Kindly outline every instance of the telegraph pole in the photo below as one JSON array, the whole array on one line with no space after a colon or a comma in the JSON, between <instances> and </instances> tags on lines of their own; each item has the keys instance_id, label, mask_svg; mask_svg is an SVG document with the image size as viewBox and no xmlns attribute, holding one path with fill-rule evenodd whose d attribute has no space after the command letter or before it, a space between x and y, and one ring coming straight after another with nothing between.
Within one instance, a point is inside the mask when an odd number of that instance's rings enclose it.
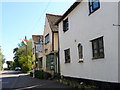
<instances>
[{"instance_id":1,"label":"telegraph pole","mask_svg":"<svg viewBox=\"0 0 120 90\"><path fill-rule=\"evenodd\" d=\"M28 51L27 51L27 44L26 44L26 58L27 58L27 64L28 64ZM27 40L27 37L25 36L25 40ZM27 42L26 42L27 43Z\"/></svg>"}]
</instances>

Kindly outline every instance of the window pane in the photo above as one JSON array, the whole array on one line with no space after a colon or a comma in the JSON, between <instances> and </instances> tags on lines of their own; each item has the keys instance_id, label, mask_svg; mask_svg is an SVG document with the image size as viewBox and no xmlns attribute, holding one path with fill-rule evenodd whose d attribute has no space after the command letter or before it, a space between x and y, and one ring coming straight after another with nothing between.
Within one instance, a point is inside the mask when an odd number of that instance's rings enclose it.
<instances>
[{"instance_id":1,"label":"window pane","mask_svg":"<svg viewBox=\"0 0 120 90\"><path fill-rule=\"evenodd\" d=\"M93 1L91 0L90 0L89 4L90 2L90 4L91 6Z\"/></svg>"},{"instance_id":2,"label":"window pane","mask_svg":"<svg viewBox=\"0 0 120 90\"><path fill-rule=\"evenodd\" d=\"M65 55L65 63L69 63L70 61L70 49L68 49L64 51Z\"/></svg>"},{"instance_id":3,"label":"window pane","mask_svg":"<svg viewBox=\"0 0 120 90\"><path fill-rule=\"evenodd\" d=\"M94 41L93 44L93 48L96 49L97 49L97 41Z\"/></svg>"},{"instance_id":4,"label":"window pane","mask_svg":"<svg viewBox=\"0 0 120 90\"><path fill-rule=\"evenodd\" d=\"M33 55L34 53L34 47L33 49Z\"/></svg>"},{"instance_id":5,"label":"window pane","mask_svg":"<svg viewBox=\"0 0 120 90\"><path fill-rule=\"evenodd\" d=\"M104 57L104 50L103 49L104 48L100 49L100 57Z\"/></svg>"},{"instance_id":6,"label":"window pane","mask_svg":"<svg viewBox=\"0 0 120 90\"><path fill-rule=\"evenodd\" d=\"M96 39L92 41L93 49L93 58L104 58L104 50L103 41L103 37Z\"/></svg>"},{"instance_id":7,"label":"window pane","mask_svg":"<svg viewBox=\"0 0 120 90\"><path fill-rule=\"evenodd\" d=\"M100 49L100 53L103 53L103 49L104 48Z\"/></svg>"},{"instance_id":8,"label":"window pane","mask_svg":"<svg viewBox=\"0 0 120 90\"><path fill-rule=\"evenodd\" d=\"M94 12L93 11L92 5L90 8L90 13Z\"/></svg>"},{"instance_id":9,"label":"window pane","mask_svg":"<svg viewBox=\"0 0 120 90\"><path fill-rule=\"evenodd\" d=\"M97 10L99 7L100 9L100 4L99 0L90 0L89 3L89 8L90 14Z\"/></svg>"},{"instance_id":10,"label":"window pane","mask_svg":"<svg viewBox=\"0 0 120 90\"><path fill-rule=\"evenodd\" d=\"M42 68L42 58L39 58L38 62L39 64L39 68Z\"/></svg>"},{"instance_id":11,"label":"window pane","mask_svg":"<svg viewBox=\"0 0 120 90\"><path fill-rule=\"evenodd\" d=\"M99 8L99 2L97 1L96 0L93 4L93 8L95 9Z\"/></svg>"},{"instance_id":12,"label":"window pane","mask_svg":"<svg viewBox=\"0 0 120 90\"><path fill-rule=\"evenodd\" d=\"M79 44L78 47L79 59L82 59L83 57L82 46L83 45Z\"/></svg>"},{"instance_id":13,"label":"window pane","mask_svg":"<svg viewBox=\"0 0 120 90\"><path fill-rule=\"evenodd\" d=\"M66 30L70 29L69 28L68 18L66 21Z\"/></svg>"},{"instance_id":14,"label":"window pane","mask_svg":"<svg viewBox=\"0 0 120 90\"><path fill-rule=\"evenodd\" d=\"M98 57L98 51L96 50L94 50L94 57Z\"/></svg>"},{"instance_id":15,"label":"window pane","mask_svg":"<svg viewBox=\"0 0 120 90\"><path fill-rule=\"evenodd\" d=\"M63 21L63 31L67 31L69 28L69 24L68 17L67 19Z\"/></svg>"},{"instance_id":16,"label":"window pane","mask_svg":"<svg viewBox=\"0 0 120 90\"><path fill-rule=\"evenodd\" d=\"M49 34L45 36L45 43L48 43L49 41Z\"/></svg>"},{"instance_id":17,"label":"window pane","mask_svg":"<svg viewBox=\"0 0 120 90\"><path fill-rule=\"evenodd\" d=\"M46 69L49 71L51 71L51 66L55 67L54 66L53 64L54 62L54 55L47 55L46 58Z\"/></svg>"},{"instance_id":18,"label":"window pane","mask_svg":"<svg viewBox=\"0 0 120 90\"><path fill-rule=\"evenodd\" d=\"M94 54L97 54L99 52L96 50L94 50Z\"/></svg>"},{"instance_id":19,"label":"window pane","mask_svg":"<svg viewBox=\"0 0 120 90\"><path fill-rule=\"evenodd\" d=\"M103 39L99 39L99 48L102 48L103 46Z\"/></svg>"}]
</instances>

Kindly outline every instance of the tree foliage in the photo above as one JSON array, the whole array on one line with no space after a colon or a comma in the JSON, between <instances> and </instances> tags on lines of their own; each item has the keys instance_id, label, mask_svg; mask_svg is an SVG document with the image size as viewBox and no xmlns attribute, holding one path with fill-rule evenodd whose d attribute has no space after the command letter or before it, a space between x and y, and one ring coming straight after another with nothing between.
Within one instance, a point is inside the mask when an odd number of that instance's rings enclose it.
<instances>
[{"instance_id":1,"label":"tree foliage","mask_svg":"<svg viewBox=\"0 0 120 90\"><path fill-rule=\"evenodd\" d=\"M5 61L4 55L2 54L1 49L1 45L0 47L0 70L1 70Z\"/></svg>"},{"instance_id":2,"label":"tree foliage","mask_svg":"<svg viewBox=\"0 0 120 90\"><path fill-rule=\"evenodd\" d=\"M14 69L14 65L13 67L14 63L13 61L6 61L7 66L9 70L13 70Z\"/></svg>"},{"instance_id":3,"label":"tree foliage","mask_svg":"<svg viewBox=\"0 0 120 90\"><path fill-rule=\"evenodd\" d=\"M26 44L25 46L24 42L22 42L19 44L17 45L19 46L13 49L14 57L13 56L14 62L14 67L21 67L22 71L25 72L30 71L31 70L32 58L32 43L31 39L27 42L27 53L26 51ZM28 52L28 63L27 60L27 54Z\"/></svg>"}]
</instances>

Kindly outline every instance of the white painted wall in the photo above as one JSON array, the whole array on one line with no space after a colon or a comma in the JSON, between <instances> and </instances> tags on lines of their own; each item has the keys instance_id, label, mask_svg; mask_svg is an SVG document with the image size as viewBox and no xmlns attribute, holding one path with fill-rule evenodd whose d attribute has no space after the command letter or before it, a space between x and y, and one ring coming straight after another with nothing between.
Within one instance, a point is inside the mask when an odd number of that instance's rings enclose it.
<instances>
[{"instance_id":1,"label":"white painted wall","mask_svg":"<svg viewBox=\"0 0 120 90\"><path fill-rule=\"evenodd\" d=\"M75 9L68 15L69 21L69 31L68 31L64 33L63 30L63 28L62 21L59 25L59 30L60 50L60 58L61 74L65 76L80 78L96 80L102 81L113 82L118 82L118 28L112 25L118 23L118 3L102 2L100 4L100 9L96 11L92 14L89 17L89 11L88 2L82 2L82 3L78 5L76 9ZM92 46L90 41L101 36L103 36L104 42L104 49L105 57L104 59L100 59L92 60ZM77 47L80 42L83 46L83 54L84 62L82 63L78 63L79 59L78 54ZM64 50L68 48L70 48L70 51L71 63L65 64ZM76 39L76 43L75 41Z\"/></svg>"}]
</instances>

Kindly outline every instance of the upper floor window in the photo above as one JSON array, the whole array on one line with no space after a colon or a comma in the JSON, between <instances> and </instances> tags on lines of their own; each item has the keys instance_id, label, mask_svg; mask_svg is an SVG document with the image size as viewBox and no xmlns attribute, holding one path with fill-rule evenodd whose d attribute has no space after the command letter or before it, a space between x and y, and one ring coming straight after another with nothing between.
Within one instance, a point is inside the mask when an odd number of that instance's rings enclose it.
<instances>
[{"instance_id":1,"label":"upper floor window","mask_svg":"<svg viewBox=\"0 0 120 90\"><path fill-rule=\"evenodd\" d=\"M67 19L63 21L63 30L65 33L68 29L69 31L69 24L68 17Z\"/></svg>"},{"instance_id":2,"label":"upper floor window","mask_svg":"<svg viewBox=\"0 0 120 90\"><path fill-rule=\"evenodd\" d=\"M45 37L45 43L46 45L49 41L49 35L48 33Z\"/></svg>"},{"instance_id":3,"label":"upper floor window","mask_svg":"<svg viewBox=\"0 0 120 90\"><path fill-rule=\"evenodd\" d=\"M64 49L65 57L65 63L70 63L70 49L66 49L65 51Z\"/></svg>"},{"instance_id":4,"label":"upper floor window","mask_svg":"<svg viewBox=\"0 0 120 90\"><path fill-rule=\"evenodd\" d=\"M78 51L79 59L83 59L83 48L81 44L78 44Z\"/></svg>"},{"instance_id":5,"label":"upper floor window","mask_svg":"<svg viewBox=\"0 0 120 90\"><path fill-rule=\"evenodd\" d=\"M33 55L34 53L34 47L33 49Z\"/></svg>"},{"instance_id":6,"label":"upper floor window","mask_svg":"<svg viewBox=\"0 0 120 90\"><path fill-rule=\"evenodd\" d=\"M93 59L104 58L104 48L103 41L103 37L102 37L92 40L92 45L93 55Z\"/></svg>"},{"instance_id":7,"label":"upper floor window","mask_svg":"<svg viewBox=\"0 0 120 90\"><path fill-rule=\"evenodd\" d=\"M99 0L89 0L89 12L90 14L94 12L95 11L100 8L100 4Z\"/></svg>"}]
</instances>

